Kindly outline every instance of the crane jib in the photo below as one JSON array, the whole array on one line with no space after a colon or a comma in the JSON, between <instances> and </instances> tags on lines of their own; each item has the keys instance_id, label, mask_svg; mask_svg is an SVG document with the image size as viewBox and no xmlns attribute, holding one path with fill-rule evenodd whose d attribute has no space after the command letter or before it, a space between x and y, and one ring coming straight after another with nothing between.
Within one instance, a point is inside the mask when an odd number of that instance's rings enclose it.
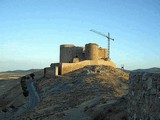
<instances>
[{"instance_id":1,"label":"crane jib","mask_svg":"<svg viewBox=\"0 0 160 120\"><path fill-rule=\"evenodd\" d=\"M110 33L107 34L109 35L106 35L93 29L89 30L91 31L102 36L106 37L108 40L108 57L110 60L110 40L113 40L114 42L114 39L110 38Z\"/></svg>"}]
</instances>

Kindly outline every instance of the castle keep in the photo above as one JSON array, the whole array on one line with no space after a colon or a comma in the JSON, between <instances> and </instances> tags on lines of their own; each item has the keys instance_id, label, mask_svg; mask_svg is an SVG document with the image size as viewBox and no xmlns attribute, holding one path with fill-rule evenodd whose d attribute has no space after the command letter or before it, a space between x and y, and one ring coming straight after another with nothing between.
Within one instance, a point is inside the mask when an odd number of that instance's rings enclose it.
<instances>
[{"instance_id":1,"label":"castle keep","mask_svg":"<svg viewBox=\"0 0 160 120\"><path fill-rule=\"evenodd\" d=\"M108 54L108 49L102 48L97 45L99 44L93 43L88 43L90 44L86 44L85 47L78 47L71 44L68 44L60 45L60 63L52 63L49 68L45 68L44 71L45 77L49 77L59 75L65 74L73 71L84 67L88 65L103 65L115 67L117 66L109 59Z\"/></svg>"},{"instance_id":2,"label":"castle keep","mask_svg":"<svg viewBox=\"0 0 160 120\"><path fill-rule=\"evenodd\" d=\"M99 48L98 49L98 45L94 43L88 43L90 44L86 44L85 47L77 47L73 45L67 45L69 44L61 45L60 48L60 63L73 63L82 61L87 60L98 60L103 59L103 60L107 58L108 58L108 51L107 49Z\"/></svg>"}]
</instances>

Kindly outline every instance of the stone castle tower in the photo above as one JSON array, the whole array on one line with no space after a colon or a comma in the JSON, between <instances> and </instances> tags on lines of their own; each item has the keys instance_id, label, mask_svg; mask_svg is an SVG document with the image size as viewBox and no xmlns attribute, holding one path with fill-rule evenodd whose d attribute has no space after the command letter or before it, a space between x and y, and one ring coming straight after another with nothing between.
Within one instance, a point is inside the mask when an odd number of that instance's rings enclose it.
<instances>
[{"instance_id":1,"label":"stone castle tower","mask_svg":"<svg viewBox=\"0 0 160 120\"><path fill-rule=\"evenodd\" d=\"M102 48L97 45L99 44L93 43L88 43L90 44L86 44L85 47L78 47L71 44L66 44L60 45L60 62L58 63L52 63L49 68L45 68L44 71L44 73L45 77L50 76L62 75L76 70L84 67L90 65L102 65L116 67L116 66L108 57L108 49Z\"/></svg>"},{"instance_id":2,"label":"stone castle tower","mask_svg":"<svg viewBox=\"0 0 160 120\"><path fill-rule=\"evenodd\" d=\"M108 50L103 48L99 48L97 44L95 43L88 43L90 44L86 44L85 47L77 47L73 45L69 44L61 45L60 48L60 63L73 63L82 61L87 60L101 60L101 59L103 60L108 58Z\"/></svg>"}]
</instances>

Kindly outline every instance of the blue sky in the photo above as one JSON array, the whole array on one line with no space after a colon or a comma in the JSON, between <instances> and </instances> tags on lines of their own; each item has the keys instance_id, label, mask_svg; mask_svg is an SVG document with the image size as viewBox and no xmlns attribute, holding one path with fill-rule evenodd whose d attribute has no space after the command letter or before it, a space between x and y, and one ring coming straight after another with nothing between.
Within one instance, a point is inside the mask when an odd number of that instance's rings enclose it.
<instances>
[{"instance_id":1,"label":"blue sky","mask_svg":"<svg viewBox=\"0 0 160 120\"><path fill-rule=\"evenodd\" d=\"M158 0L113 0L0 0L0 71L22 69L41 68L48 67L50 63L59 62L59 46L62 44L74 44L77 46L83 46L87 43L98 43L102 47L107 47L107 39L88 30L94 29L105 34L110 33L115 40L113 43L111 40L111 58L117 65L119 68L123 63L126 69L132 69L156 67L160 67L160 50L159 46L160 42L160 1Z\"/></svg>"}]
</instances>

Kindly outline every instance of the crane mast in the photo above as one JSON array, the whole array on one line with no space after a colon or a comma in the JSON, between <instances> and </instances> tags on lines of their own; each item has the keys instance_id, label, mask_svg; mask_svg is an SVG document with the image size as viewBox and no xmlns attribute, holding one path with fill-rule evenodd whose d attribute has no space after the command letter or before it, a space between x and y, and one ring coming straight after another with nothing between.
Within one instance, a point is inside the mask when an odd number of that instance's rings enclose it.
<instances>
[{"instance_id":1,"label":"crane mast","mask_svg":"<svg viewBox=\"0 0 160 120\"><path fill-rule=\"evenodd\" d=\"M107 38L108 40L108 59L110 59L110 40L113 40L114 42L114 39L110 38L110 33L108 31L108 35L106 35L102 33L92 29L89 31L91 31L102 36Z\"/></svg>"}]
</instances>

